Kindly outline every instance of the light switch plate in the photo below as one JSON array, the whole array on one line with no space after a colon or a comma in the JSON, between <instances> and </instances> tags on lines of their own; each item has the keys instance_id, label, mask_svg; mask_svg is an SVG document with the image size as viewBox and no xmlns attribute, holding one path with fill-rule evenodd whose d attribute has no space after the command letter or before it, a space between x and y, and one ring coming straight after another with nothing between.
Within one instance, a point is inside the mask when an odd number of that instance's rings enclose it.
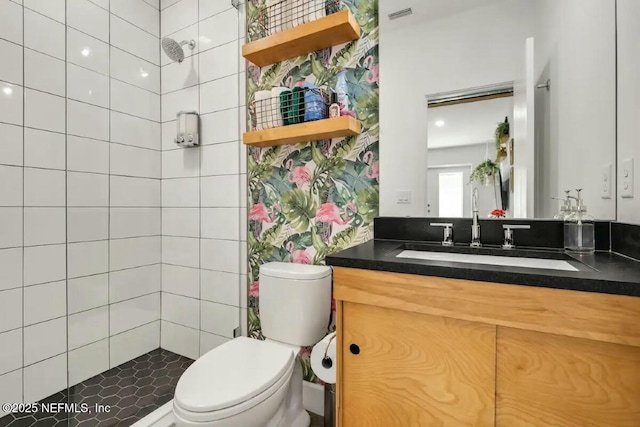
<instances>
[{"instance_id":1,"label":"light switch plate","mask_svg":"<svg viewBox=\"0 0 640 427\"><path fill-rule=\"evenodd\" d=\"M397 204L410 204L411 202L411 191L404 190L402 191L398 191L397 194Z\"/></svg>"},{"instance_id":2,"label":"light switch plate","mask_svg":"<svg viewBox=\"0 0 640 427\"><path fill-rule=\"evenodd\" d=\"M634 196L633 190L634 178L634 159L633 158L622 161L622 165L621 172L622 177L620 186L621 194L621 198L633 198Z\"/></svg>"},{"instance_id":3,"label":"light switch plate","mask_svg":"<svg viewBox=\"0 0 640 427\"><path fill-rule=\"evenodd\" d=\"M602 188L601 199L612 199L612 164L608 164L603 167L602 172Z\"/></svg>"}]
</instances>

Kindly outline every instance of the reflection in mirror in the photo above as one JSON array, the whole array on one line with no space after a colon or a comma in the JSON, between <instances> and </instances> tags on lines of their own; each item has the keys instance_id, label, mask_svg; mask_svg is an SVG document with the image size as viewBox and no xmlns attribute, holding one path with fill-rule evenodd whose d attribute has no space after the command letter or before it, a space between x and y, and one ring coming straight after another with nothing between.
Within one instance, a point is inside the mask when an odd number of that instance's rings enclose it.
<instances>
[{"instance_id":1,"label":"reflection in mirror","mask_svg":"<svg viewBox=\"0 0 640 427\"><path fill-rule=\"evenodd\" d=\"M615 184L602 173L610 169L615 178L616 75L615 52L615 0L580 1L569 0L380 0L381 61L381 138L394 144L394 151L381 154L386 159L382 175L401 174L408 178L390 178L386 187L381 183L381 212L399 212L388 201L401 186L413 185L419 194L425 192L424 211L429 216L471 216L470 200L473 188L479 188L480 217L501 216L516 218L554 218L561 204L552 197L564 197L566 191L581 188L589 213L599 219L615 219ZM389 14L410 7L412 13L390 20ZM410 164L426 170L407 172Z\"/></svg>"},{"instance_id":2,"label":"reflection in mirror","mask_svg":"<svg viewBox=\"0 0 640 427\"><path fill-rule=\"evenodd\" d=\"M509 188L512 156L509 155L510 125L513 121L513 87L509 84L493 86L448 94L438 94L428 95L427 128L427 158L428 162L427 215L445 217L471 217L471 192L473 188L478 188L478 208L480 217L501 217L512 211L510 207Z\"/></svg>"}]
</instances>

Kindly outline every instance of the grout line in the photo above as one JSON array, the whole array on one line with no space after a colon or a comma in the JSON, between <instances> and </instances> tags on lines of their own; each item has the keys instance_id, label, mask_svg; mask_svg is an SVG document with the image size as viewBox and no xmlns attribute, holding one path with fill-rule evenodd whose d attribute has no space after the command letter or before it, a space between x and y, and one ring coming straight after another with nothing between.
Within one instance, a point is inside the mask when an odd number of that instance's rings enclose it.
<instances>
[{"instance_id":1,"label":"grout line","mask_svg":"<svg viewBox=\"0 0 640 427\"><path fill-rule=\"evenodd\" d=\"M101 105L95 104L78 99L68 97L65 93L65 96L26 86L23 86L6 81L0 79L0 83L6 83L36 92L43 93L50 96L54 96L68 101L72 101L98 108L105 110L113 111L133 117L146 120L153 123L163 123L160 121L151 119L147 117L138 116L121 110L113 110L109 107L105 107ZM160 95L158 94L117 79L112 79L119 82L150 93L151 94L160 97ZM32 129L44 130L50 132L67 135L67 133L59 132L47 129L34 128ZM109 98L111 98L111 89L109 89ZM109 82L109 88L111 88L111 82ZM5 123L7 124L11 124L15 125L15 123ZM86 69L90 72L94 70ZM67 73L65 68L65 77ZM23 110L24 108L24 101L23 103ZM66 129L66 122L65 127Z\"/></svg>"},{"instance_id":2,"label":"grout line","mask_svg":"<svg viewBox=\"0 0 640 427\"><path fill-rule=\"evenodd\" d=\"M211 80L201 81L198 83L187 86L182 87L178 89L166 92L167 93L162 93L162 95L167 95L172 94L196 87L197 87L213 82L225 79L232 77L237 77L239 73L233 73L229 74L212 79ZM238 108L236 107L232 107L228 109L234 108Z\"/></svg>"},{"instance_id":3,"label":"grout line","mask_svg":"<svg viewBox=\"0 0 640 427\"><path fill-rule=\"evenodd\" d=\"M202 279L203 281L202 274L202 166L203 160L202 155L203 149L198 145L198 173L199 177L198 182L198 207L199 205L198 218L199 235L198 246L198 274L199 278L198 285L198 341L198 354L201 354L202 346L201 332L202 330ZM198 87L197 91L198 101L198 111L201 111L201 83L200 78L202 69L200 61L198 57ZM199 41L201 28L200 27L200 3L198 0L197 9L198 22L197 25L197 36ZM200 49L198 45L198 50Z\"/></svg>"},{"instance_id":4,"label":"grout line","mask_svg":"<svg viewBox=\"0 0 640 427\"><path fill-rule=\"evenodd\" d=\"M76 63L69 61L68 60L67 65L72 65L75 67L85 70L103 77L109 78L115 81L132 86L136 88L144 91L154 95L160 95L160 93L150 89L138 85L119 78L114 77L110 74L106 74ZM95 103L91 105L96 105Z\"/></svg>"},{"instance_id":5,"label":"grout line","mask_svg":"<svg viewBox=\"0 0 640 427\"><path fill-rule=\"evenodd\" d=\"M195 176L175 177L169 177L163 179L172 180L188 178L205 178L214 177L235 176L239 176L244 174L236 173L229 173L227 174L211 174L213 175L208 174L200 176ZM227 207L225 206L219 206L222 207ZM175 150L170 150L173 151ZM233 207L235 206L230 206Z\"/></svg>"},{"instance_id":6,"label":"grout line","mask_svg":"<svg viewBox=\"0 0 640 427\"><path fill-rule=\"evenodd\" d=\"M232 39L234 40L224 42L214 46L211 46L201 50L198 47L198 52L190 54L187 58L186 56L185 59L194 56L200 55L204 53L208 52L212 50L217 49L232 43L237 42L239 43L241 39ZM163 68L173 65L174 65L174 62L170 62L163 64L161 63L160 67ZM196 24L191 25L195 27ZM239 47L238 45L238 51L239 49L240 45Z\"/></svg>"},{"instance_id":7,"label":"grout line","mask_svg":"<svg viewBox=\"0 0 640 427\"><path fill-rule=\"evenodd\" d=\"M230 107L219 109L200 114L202 116L209 114L212 114L239 108L245 106L238 105ZM170 120L163 121L160 123L164 124L168 123L175 122L176 119L172 119ZM210 145L212 144L207 144Z\"/></svg>"},{"instance_id":8,"label":"grout line","mask_svg":"<svg viewBox=\"0 0 640 427\"><path fill-rule=\"evenodd\" d=\"M160 322L162 320L159 318L134 327L118 333L114 335L110 336L110 338L112 338L135 330L143 327L148 326L156 322Z\"/></svg>"},{"instance_id":9,"label":"grout line","mask_svg":"<svg viewBox=\"0 0 640 427\"><path fill-rule=\"evenodd\" d=\"M22 386L21 393L22 400L24 403L24 386L25 380L24 376L25 356L25 350L24 346L25 340L25 291L24 287L25 267L25 249L23 243L22 248L22 275L21 279L22 287L21 303L22 307L22 344L21 342L22 350L21 373L22 373L21 386ZM24 242L25 228L24 202L25 198L24 181L25 183L25 170L23 166L22 171L22 201L23 205L22 210L22 242ZM24 99L24 88L23 90L22 121L23 144L22 151L22 163L25 164L25 146L24 142L26 134L24 123L25 111L26 111ZM25 41L24 9L22 4L22 40L23 46ZM24 46L22 47L23 85L25 79Z\"/></svg>"},{"instance_id":10,"label":"grout line","mask_svg":"<svg viewBox=\"0 0 640 427\"><path fill-rule=\"evenodd\" d=\"M91 342L68 350L68 353L88 347L88 346L96 344L103 341L107 341L107 347L108 345L109 336L107 336L102 338L101 338ZM67 387L71 387L73 386L69 386Z\"/></svg>"},{"instance_id":11,"label":"grout line","mask_svg":"<svg viewBox=\"0 0 640 427\"><path fill-rule=\"evenodd\" d=\"M71 317L78 314L82 314L91 311L103 308L110 308L111 306L132 301L138 299L144 298L155 294L159 294L160 292L158 289L153 291L149 292L143 294L137 295L116 301L109 303L74 312L67 315L67 317ZM46 323L44 322L38 322L41 323ZM55 320L54 318L50 320Z\"/></svg>"},{"instance_id":12,"label":"grout line","mask_svg":"<svg viewBox=\"0 0 640 427\"><path fill-rule=\"evenodd\" d=\"M72 169L63 169L49 168L34 166L22 166L22 169L62 172L66 171L79 174L83 174L107 176L114 176L119 177L140 179L158 181L162 179L160 178L143 176L139 176L122 174L111 174L103 172L85 171L76 170ZM33 207L63 207L67 206L66 204L58 206L52 205L51 206L47 205L40 206L26 205L24 206ZM0 165L0 166L5 167L17 168L21 166L13 165ZM19 207L23 205L9 206L11 205L0 205L0 207ZM129 206L132 207L147 207L145 206ZM104 206L95 206L98 207L106 207ZM129 146L129 147L137 148L133 146ZM77 206L71 205L75 207L81 207ZM126 145L124 144L117 144L120 145ZM156 207L155 205L150 207Z\"/></svg>"},{"instance_id":13,"label":"grout line","mask_svg":"<svg viewBox=\"0 0 640 427\"><path fill-rule=\"evenodd\" d=\"M240 240L238 239L229 239L219 238L201 237L203 236L196 237L192 236L174 235L163 234L161 237L167 237L185 239L189 239L193 240L197 239L207 241L233 242L240 242ZM236 208L231 208L234 209L238 209Z\"/></svg>"},{"instance_id":14,"label":"grout line","mask_svg":"<svg viewBox=\"0 0 640 427\"><path fill-rule=\"evenodd\" d=\"M22 5L24 11L25 10L29 10L29 11L41 16L42 17L47 18L47 20L52 21L55 23L62 25L66 27L68 23L59 21L44 14L36 10L24 5L24 1ZM66 0L65 1L65 20L66 22L66 4ZM23 19L23 33L24 31L24 17ZM23 43L24 41L24 35L23 37ZM66 33L66 28L65 31ZM66 47L65 50L66 52Z\"/></svg>"},{"instance_id":15,"label":"grout line","mask_svg":"<svg viewBox=\"0 0 640 427\"><path fill-rule=\"evenodd\" d=\"M122 51L148 63L157 67L159 67L162 65L159 63L157 64L132 52L128 51L121 47L114 45L110 44L110 40L106 42L90 34L78 29L71 26L70 28L75 31L93 39L104 45L108 48L112 47ZM110 36L111 34L111 24L110 26Z\"/></svg>"},{"instance_id":16,"label":"grout line","mask_svg":"<svg viewBox=\"0 0 640 427\"><path fill-rule=\"evenodd\" d=\"M160 320L159 327L159 345L162 349L162 322L163 306L162 302L163 282L163 271L162 267L163 253L162 237L160 243L160 260L161 264L160 269L160 299L159 316ZM160 214L160 232L162 235L163 227L162 191L162 176L163 178L162 154L160 154ZM160 40L162 33L162 26L161 11L158 9L158 26L159 34L157 46L160 65L162 62L162 52ZM162 103L162 69L161 66L159 68L159 88L160 96L159 100L160 112L160 118L162 119L163 110ZM163 132L162 125L160 125L160 150L162 153ZM160 9L160 0L158 0L158 6Z\"/></svg>"},{"instance_id":17,"label":"grout line","mask_svg":"<svg viewBox=\"0 0 640 427\"><path fill-rule=\"evenodd\" d=\"M186 295L178 294L174 292L167 291L163 291L163 293L178 297L185 298L196 301L202 302L206 302L234 308L241 308L240 306L211 300L198 297L194 297ZM171 322L174 323L176 322Z\"/></svg>"},{"instance_id":18,"label":"grout line","mask_svg":"<svg viewBox=\"0 0 640 427\"><path fill-rule=\"evenodd\" d=\"M161 5L160 7L160 12L161 12L172 7L173 6L181 2L183 0L179 0L175 2L170 5L163 8L162 7Z\"/></svg>"},{"instance_id":19,"label":"grout line","mask_svg":"<svg viewBox=\"0 0 640 427\"><path fill-rule=\"evenodd\" d=\"M119 51L129 55L135 58L143 61L154 67L158 68L158 72L160 70L161 66L160 64L156 64L148 60L128 51L127 51L120 47L115 45L108 45L112 48Z\"/></svg>"},{"instance_id":20,"label":"grout line","mask_svg":"<svg viewBox=\"0 0 640 427\"><path fill-rule=\"evenodd\" d=\"M243 263L247 263L247 259L243 259L242 252L242 230L243 224L242 217L242 176L238 175L238 189L239 199L238 215L239 267L240 273L244 270ZM237 285L239 289L238 298L240 335L248 336L248 311L245 312L245 322L247 331L242 328L243 322L242 320L243 312L241 308L243 304L242 297L244 294L248 294L248 289L243 290L243 285L246 289L246 279L243 284L242 274L239 274ZM238 104L244 97L246 100L246 92L241 94L241 89L242 85L239 79L246 78L246 74L241 73L242 60L244 59L239 53L239 48L240 42L238 41L236 49L237 66L238 92ZM238 171L242 173L242 155L246 155L246 150L240 141L238 148L240 152L238 155ZM246 27L246 22L241 24L242 14L240 10L245 5L238 5L238 40L240 39L240 28ZM241 106L237 110L238 121L237 119L237 134L240 139L241 133ZM248 308L248 301L245 302Z\"/></svg>"},{"instance_id":21,"label":"grout line","mask_svg":"<svg viewBox=\"0 0 640 427\"><path fill-rule=\"evenodd\" d=\"M109 271L102 272L98 272L86 275L70 277L61 278L57 280L53 280L45 282L41 282L33 284L26 285L22 285L10 288L0 290L0 295L4 292L10 291L14 291L18 289L27 288L38 286L48 285L64 281L85 279L85 278L101 276L109 273ZM126 271L151 267L163 264L159 262L155 262L157 263L148 264L116 270L112 270L111 272L122 272Z\"/></svg>"},{"instance_id":22,"label":"grout line","mask_svg":"<svg viewBox=\"0 0 640 427\"><path fill-rule=\"evenodd\" d=\"M204 18L200 19L199 14L198 16L198 20L197 22L193 22L170 33L166 35L162 36L162 31L160 38L171 37L177 33L194 26L199 24L214 17L222 14L228 11L233 9L233 6L228 8L214 14L208 16ZM169 8L174 5L172 5L167 8Z\"/></svg>"},{"instance_id":23,"label":"grout line","mask_svg":"<svg viewBox=\"0 0 640 427\"><path fill-rule=\"evenodd\" d=\"M229 340L234 339L227 336L222 335L214 333L208 331L195 328L185 325L171 321L165 319L161 319L162 322L166 322L174 325L197 331L201 334L199 334L199 340L202 332L222 338Z\"/></svg>"},{"instance_id":24,"label":"grout line","mask_svg":"<svg viewBox=\"0 0 640 427\"><path fill-rule=\"evenodd\" d=\"M68 352L66 349L64 352L56 354L57 355L50 356L43 359L30 364L24 366L23 369L26 368L36 365L49 360L53 359L62 355L67 355L66 357L68 358ZM67 366L67 373L68 371L68 364ZM68 386L64 388L68 388Z\"/></svg>"},{"instance_id":25,"label":"grout line","mask_svg":"<svg viewBox=\"0 0 640 427\"><path fill-rule=\"evenodd\" d=\"M158 34L159 35L154 34L146 29L141 27L138 25L126 19L122 16L113 12L110 12L110 14L131 25L151 36L157 39L161 36ZM130 1L132 0L127 0ZM145 3L147 2L142 2Z\"/></svg>"}]
</instances>

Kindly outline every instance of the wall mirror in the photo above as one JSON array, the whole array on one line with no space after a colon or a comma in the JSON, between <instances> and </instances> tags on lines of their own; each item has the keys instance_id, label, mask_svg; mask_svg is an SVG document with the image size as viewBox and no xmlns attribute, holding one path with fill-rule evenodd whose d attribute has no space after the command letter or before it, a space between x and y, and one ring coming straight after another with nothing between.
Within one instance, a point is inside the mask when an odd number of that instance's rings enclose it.
<instances>
[{"instance_id":1,"label":"wall mirror","mask_svg":"<svg viewBox=\"0 0 640 427\"><path fill-rule=\"evenodd\" d=\"M381 37L381 64L388 64L381 72L381 144L401 144L405 149L394 150L390 156L406 156L409 151L423 158L417 192L423 192L424 213L436 217L471 217L471 193L478 187L480 217L503 216L510 218L553 218L561 204L553 197L565 197L565 190L580 189L590 214L599 219L615 219L616 111L616 0L432 0L410 1L380 0ZM382 169L381 175L402 172Z\"/></svg>"}]
</instances>

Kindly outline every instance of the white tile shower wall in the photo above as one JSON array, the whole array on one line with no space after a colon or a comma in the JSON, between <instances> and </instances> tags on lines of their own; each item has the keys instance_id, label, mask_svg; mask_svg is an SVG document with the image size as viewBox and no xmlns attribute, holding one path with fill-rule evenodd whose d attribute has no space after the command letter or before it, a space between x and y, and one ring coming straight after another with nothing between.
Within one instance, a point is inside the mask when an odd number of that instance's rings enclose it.
<instances>
[{"instance_id":1,"label":"white tile shower wall","mask_svg":"<svg viewBox=\"0 0 640 427\"><path fill-rule=\"evenodd\" d=\"M161 2L153 0L0 0L0 83L0 294L0 401L36 401L160 346L161 257L161 143L159 35Z\"/></svg>"},{"instance_id":2,"label":"white tile shower wall","mask_svg":"<svg viewBox=\"0 0 640 427\"><path fill-rule=\"evenodd\" d=\"M246 277L242 277L240 265L244 263L241 236L240 226L247 223L239 217L246 213L240 200L242 176L241 158L246 157L246 150L240 140L239 115L245 97L238 92L240 54L239 19L245 19L242 7L240 13L226 0L161 0L161 35L178 40L196 40L195 50L184 47L185 59L182 63L174 63L161 51L162 157L162 285L161 347L194 358L232 338L235 329L242 325L241 316L246 316L246 302L241 302L241 287L246 288ZM197 110L201 118L201 147L186 149L177 147L174 142L176 113L181 110Z\"/></svg>"}]
</instances>

